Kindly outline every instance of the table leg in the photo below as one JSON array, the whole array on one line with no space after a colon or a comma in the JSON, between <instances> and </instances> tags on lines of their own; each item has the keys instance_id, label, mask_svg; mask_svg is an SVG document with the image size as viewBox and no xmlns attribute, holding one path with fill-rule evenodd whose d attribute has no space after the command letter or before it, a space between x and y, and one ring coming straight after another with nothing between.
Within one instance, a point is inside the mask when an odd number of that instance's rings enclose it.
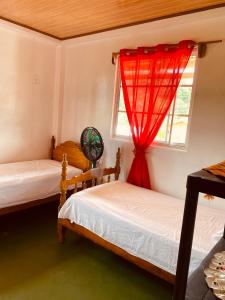
<instances>
[{"instance_id":1,"label":"table leg","mask_svg":"<svg viewBox=\"0 0 225 300\"><path fill-rule=\"evenodd\" d=\"M198 200L198 192L196 189L192 189L191 186L188 186L187 189L185 204L181 234L179 250L177 267L175 283L174 289L173 300L184 300L185 298L187 282L189 266L190 262L191 253L193 237Z\"/></svg>"}]
</instances>

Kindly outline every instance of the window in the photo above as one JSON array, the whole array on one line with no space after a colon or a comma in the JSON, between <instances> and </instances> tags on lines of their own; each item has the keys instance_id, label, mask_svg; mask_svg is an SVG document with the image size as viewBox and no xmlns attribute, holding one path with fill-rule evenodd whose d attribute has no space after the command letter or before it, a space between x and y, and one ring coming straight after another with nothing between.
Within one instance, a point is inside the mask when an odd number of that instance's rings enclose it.
<instances>
[{"instance_id":1,"label":"window","mask_svg":"<svg viewBox=\"0 0 225 300\"><path fill-rule=\"evenodd\" d=\"M196 60L196 56L194 53L190 58L190 59L181 79L180 84L177 90L176 95L172 103L168 113L155 139L156 143L173 146L184 147L186 143L187 134L190 121L191 102L193 86L195 67ZM118 64L117 66L115 88L115 104L114 117L112 129L112 133L113 137L127 138L131 138L130 128L126 114L121 83L119 75Z\"/></svg>"}]
</instances>

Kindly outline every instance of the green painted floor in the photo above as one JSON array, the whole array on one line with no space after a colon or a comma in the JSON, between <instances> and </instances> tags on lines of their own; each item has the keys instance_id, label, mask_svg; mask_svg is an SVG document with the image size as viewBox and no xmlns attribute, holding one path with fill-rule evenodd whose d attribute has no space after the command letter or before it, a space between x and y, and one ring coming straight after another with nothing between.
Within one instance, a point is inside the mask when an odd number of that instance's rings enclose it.
<instances>
[{"instance_id":1,"label":"green painted floor","mask_svg":"<svg viewBox=\"0 0 225 300\"><path fill-rule=\"evenodd\" d=\"M74 299L79 300L113 300L117 299L130 300L156 300L160 299L164 300L171 299L172 289L169 285L157 279L108 251L101 248L84 239L79 237L72 233L68 233L65 245L58 245L56 238L56 227L57 205L53 203L6 216L0 217L0 300L55 300L59 299L66 300Z\"/></svg>"}]
</instances>

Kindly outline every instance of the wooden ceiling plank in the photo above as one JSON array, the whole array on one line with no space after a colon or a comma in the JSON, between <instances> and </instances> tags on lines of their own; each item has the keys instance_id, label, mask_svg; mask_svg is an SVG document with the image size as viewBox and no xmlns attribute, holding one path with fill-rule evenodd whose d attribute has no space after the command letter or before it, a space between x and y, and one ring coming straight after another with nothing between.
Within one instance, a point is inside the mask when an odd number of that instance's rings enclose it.
<instances>
[{"instance_id":1,"label":"wooden ceiling plank","mask_svg":"<svg viewBox=\"0 0 225 300\"><path fill-rule=\"evenodd\" d=\"M225 6L225 0L194 0L190 1L178 0L173 0L169 1L165 0L109 0L105 1L101 0L66 0L0 0L0 18L53 37L60 39L66 39L95 33L143 23L199 11Z\"/></svg>"}]
</instances>

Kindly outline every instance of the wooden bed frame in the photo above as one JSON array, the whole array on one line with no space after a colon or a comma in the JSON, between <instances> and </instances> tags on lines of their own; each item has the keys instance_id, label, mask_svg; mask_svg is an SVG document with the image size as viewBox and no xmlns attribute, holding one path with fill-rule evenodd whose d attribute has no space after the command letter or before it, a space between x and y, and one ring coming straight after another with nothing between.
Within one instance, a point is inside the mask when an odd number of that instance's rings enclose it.
<instances>
[{"instance_id":1,"label":"wooden bed frame","mask_svg":"<svg viewBox=\"0 0 225 300\"><path fill-rule=\"evenodd\" d=\"M67 229L68 229L80 235L105 248L111 251L143 269L160 278L174 285L175 279L175 275L172 274L142 259L132 255L127 252L121 248L105 240L99 236L95 234L89 230L77 224L71 222L67 219L58 218L58 223L57 227L58 235L58 239L59 243L64 243L65 239L65 233ZM83 189L89 186L94 186L103 183L103 179L106 175L108 183L111 179L111 175L114 175L115 180L118 180L120 172L120 150L119 148L116 157L116 163L114 168L106 168L100 171L97 169L94 171L90 170L84 173L69 180L66 179L66 168L68 163L65 155L63 156L62 169L61 192L59 210L66 201L67 190L69 186L74 185L74 193L78 192L78 184L82 184Z\"/></svg>"},{"instance_id":2,"label":"wooden bed frame","mask_svg":"<svg viewBox=\"0 0 225 300\"><path fill-rule=\"evenodd\" d=\"M72 141L67 141L55 147L55 140L54 136L52 136L51 143L50 154L50 158L56 161L62 162L63 158L63 155L66 154L68 163L70 165L83 170L84 172L90 169L91 167L91 163L84 155L80 147L80 144Z\"/></svg>"},{"instance_id":3,"label":"wooden bed frame","mask_svg":"<svg viewBox=\"0 0 225 300\"><path fill-rule=\"evenodd\" d=\"M57 146L55 145L56 143L55 138L53 135L51 139L50 155L49 155L51 159L57 161L61 162L63 157L63 154L66 153L68 158L69 165L82 169L84 172L91 168L91 163L84 155L80 148L79 144L72 141L67 141ZM58 201L59 195L59 194L43 199L39 199L21 204L8 207L1 208L0 211L0 216L3 215L10 213L15 212L22 210L39 205L50 202L54 201Z\"/></svg>"}]
</instances>

